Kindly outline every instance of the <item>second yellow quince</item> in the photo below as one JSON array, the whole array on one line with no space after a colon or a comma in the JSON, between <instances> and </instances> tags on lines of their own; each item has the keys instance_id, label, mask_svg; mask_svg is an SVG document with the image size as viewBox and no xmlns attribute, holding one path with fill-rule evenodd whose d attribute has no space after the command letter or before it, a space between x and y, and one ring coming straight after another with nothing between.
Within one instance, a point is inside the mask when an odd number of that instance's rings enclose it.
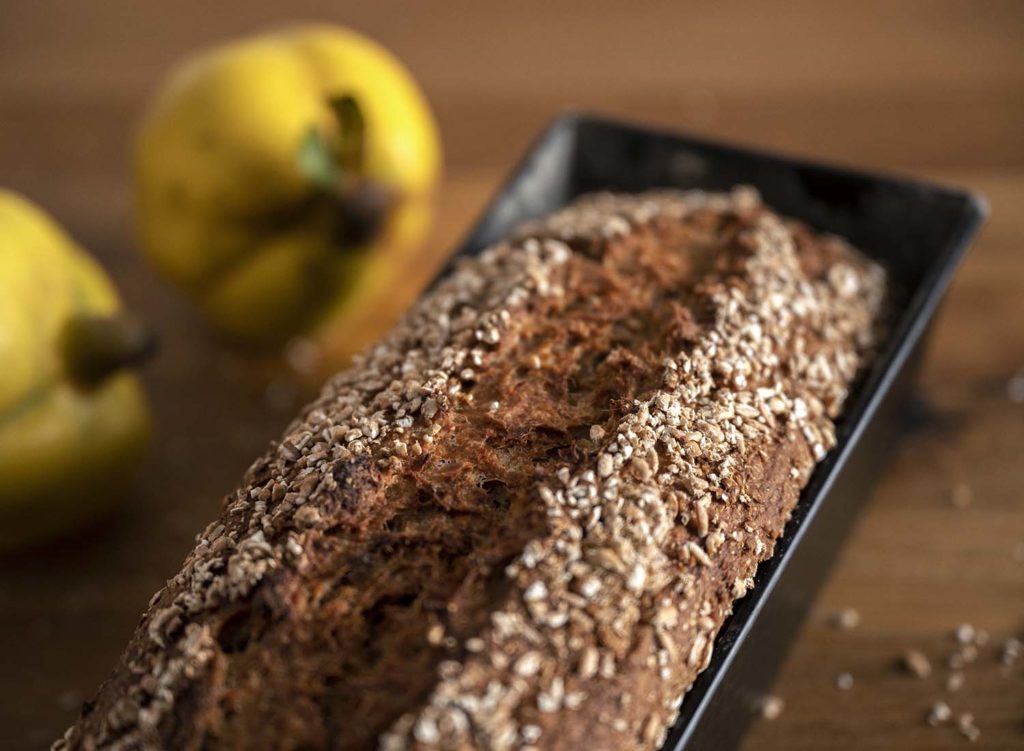
<instances>
[{"instance_id":1,"label":"second yellow quince","mask_svg":"<svg viewBox=\"0 0 1024 751\"><path fill-rule=\"evenodd\" d=\"M0 189L0 372L0 553L23 547L71 529L102 514L124 495L146 452L152 429L144 391L132 367L152 349L152 338L138 322L123 311L118 294L100 266L39 208L13 192Z\"/></svg>"},{"instance_id":2,"label":"second yellow quince","mask_svg":"<svg viewBox=\"0 0 1024 751\"><path fill-rule=\"evenodd\" d=\"M277 344L296 334L328 330L361 346L367 335L366 316L411 259L429 227L432 190L439 176L441 153L436 126L425 99L406 69L382 47L354 32L338 27L310 26L247 39L201 54L178 68L148 112L139 132L136 154L138 220L142 246L159 270L191 295L218 329L239 340L261 344Z\"/></svg>"}]
</instances>

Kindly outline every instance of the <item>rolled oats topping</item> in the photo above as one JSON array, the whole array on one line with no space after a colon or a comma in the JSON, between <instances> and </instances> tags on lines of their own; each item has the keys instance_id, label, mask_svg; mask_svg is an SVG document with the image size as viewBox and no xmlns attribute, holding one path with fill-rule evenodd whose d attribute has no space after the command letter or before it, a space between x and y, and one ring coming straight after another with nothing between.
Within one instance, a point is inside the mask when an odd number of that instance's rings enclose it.
<instances>
[{"instance_id":1,"label":"rolled oats topping","mask_svg":"<svg viewBox=\"0 0 1024 751\"><path fill-rule=\"evenodd\" d=\"M742 581L749 582L759 561L769 557L784 514L764 541L736 508L740 503L769 504L772 498L743 498L753 478L742 467L782 441L792 447L787 457L800 485L836 440L833 423L870 342L884 284L880 270L865 264L836 262L823 279L811 280L803 272L793 235L783 220L763 212L737 240L744 247L743 274L710 275L696 294L708 324L689 346L662 362L661 386L634 402L616 426L591 428L589 436L601 447L591 461L536 488L546 505L552 529L542 560L509 567L509 574L525 593L546 592L547 608L570 612L566 622L585 624L579 629L550 628L531 611L532 596L517 604L523 622L543 634L543 650L532 642L526 655L542 664L528 674L496 675L485 667L486 655L470 657L459 677L438 684L425 711L464 711L471 719L465 730L437 741L444 748L514 748L521 724L548 710L548 685L586 692L600 663L610 684L642 665L656 665L659 684L650 688L647 700L654 711L642 725L637 747L654 748L661 742L677 711L679 698L712 657L714 634L730 610L732 596L742 596L748 586L723 594L712 582L728 556ZM681 196L669 193L626 197L603 195L573 206L530 230L578 246L582 237L617 238L636 225L678 219L699 206L741 214L757 206L748 190L729 196ZM518 632L491 628L482 635L490 651L515 656L528 646ZM398 721L388 738L392 748L403 748L411 714Z\"/></svg>"}]
</instances>

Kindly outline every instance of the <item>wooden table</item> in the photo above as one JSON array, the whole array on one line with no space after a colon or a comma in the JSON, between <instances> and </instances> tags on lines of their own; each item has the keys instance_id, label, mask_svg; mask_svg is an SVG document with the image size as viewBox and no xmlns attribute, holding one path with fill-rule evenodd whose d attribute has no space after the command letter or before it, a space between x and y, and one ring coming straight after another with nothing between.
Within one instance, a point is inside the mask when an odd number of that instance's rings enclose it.
<instances>
[{"instance_id":1,"label":"wooden table","mask_svg":"<svg viewBox=\"0 0 1024 751\"><path fill-rule=\"evenodd\" d=\"M540 125L563 107L589 108L701 133L869 167L900 170L981 190L992 202L993 218L964 266L942 313L920 391L929 418L903 444L795 646L775 689L787 704L781 717L753 728L748 749L956 749L967 743L952 727L930 728L923 717L936 699L975 714L983 748L1024 747L1024 663L1004 677L995 656L999 643L1024 629L1024 563L1012 557L1024 540L1024 405L1009 400L1006 385L1024 357L1024 3L889 2L765 4L708 3L636 8L614 3L439 3L177 2L9 0L0 11L0 182L40 201L107 264L131 304L161 329L164 352L145 374L161 429L159 443L133 501L107 528L0 563L0 725L5 749L40 748L60 733L111 666L151 593L175 571L197 532L254 456L283 427L300 393L286 382L264 383L250 363L218 346L185 303L141 262L131 247L128 149L139 108L170 64L191 48L296 18L327 18L348 23L382 40L412 66L434 103L447 143L447 170L437 226L416 277L395 294L395 309L380 311L384 326L452 246ZM989 631L991 638L955 694L944 691L953 627L964 622ZM929 681L907 677L892 664L907 647L923 650L937 668ZM859 610L861 626L844 632L828 625L828 614L844 606ZM971 504L959 509L950 500L959 483L971 491ZM837 674L852 674L852 690L836 689Z\"/></svg>"}]
</instances>

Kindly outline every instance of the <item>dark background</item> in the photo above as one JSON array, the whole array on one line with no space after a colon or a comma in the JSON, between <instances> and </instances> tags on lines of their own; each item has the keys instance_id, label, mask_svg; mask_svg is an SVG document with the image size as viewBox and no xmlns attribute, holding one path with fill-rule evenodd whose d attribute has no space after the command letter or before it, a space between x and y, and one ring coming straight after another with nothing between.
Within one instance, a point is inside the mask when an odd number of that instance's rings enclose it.
<instances>
[{"instance_id":1,"label":"dark background","mask_svg":"<svg viewBox=\"0 0 1024 751\"><path fill-rule=\"evenodd\" d=\"M0 562L0 746L16 750L43 747L60 733L111 666L152 592L172 575L200 529L250 461L286 422L302 389L277 379L267 388L265 371L213 342L188 306L143 264L131 246L128 150L136 118L168 67L192 49L294 20L335 20L380 39L410 66L435 107L447 148L447 168L436 228L419 267L380 316L382 327L392 320L451 248L536 131L559 109L573 106L761 146L946 181L984 192L992 203L994 217L960 273L939 323L921 387L925 420L900 450L802 633L775 690L788 704L781 718L753 729L751 749L954 749L967 742L951 728L929 729L923 716L938 698L974 715L983 733L977 747L1001 749L1024 746L1024 665L1003 676L996 658L999 643L1024 629L1024 563L1013 556L1024 543L1024 405L1010 401L1006 385L1024 359L1024 2L670 3L295 2L180 0L164 3L0 0L0 183L40 202L109 267L131 305L160 328L165 348L145 374L159 422L159 442L136 495L111 523L76 539ZM991 631L992 638L956 694L943 689L952 628L963 621ZM927 682L905 677L892 664L908 646L924 650L938 669ZM863 624L850 632L828 627L828 613L846 605L859 609ZM955 509L950 496L959 483L971 490L971 505ZM855 677L852 691L835 689L836 675L847 670Z\"/></svg>"}]
</instances>

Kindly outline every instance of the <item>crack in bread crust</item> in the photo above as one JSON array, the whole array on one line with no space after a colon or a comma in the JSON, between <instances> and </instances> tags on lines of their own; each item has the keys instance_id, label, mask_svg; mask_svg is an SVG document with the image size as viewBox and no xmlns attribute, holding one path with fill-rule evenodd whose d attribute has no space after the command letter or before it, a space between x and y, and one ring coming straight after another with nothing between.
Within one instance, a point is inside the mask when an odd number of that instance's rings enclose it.
<instances>
[{"instance_id":1,"label":"crack in bread crust","mask_svg":"<svg viewBox=\"0 0 1024 751\"><path fill-rule=\"evenodd\" d=\"M884 275L847 245L774 216L748 188L728 194L666 192L588 197L458 267L351 369L338 375L249 472L218 520L201 533L181 572L155 597L112 678L102 687L97 701L55 748L215 748L226 747L367 748L521 748L656 748L696 675L709 662L715 633L773 546L815 464L834 443L833 421L873 340Z\"/></svg>"}]
</instances>

